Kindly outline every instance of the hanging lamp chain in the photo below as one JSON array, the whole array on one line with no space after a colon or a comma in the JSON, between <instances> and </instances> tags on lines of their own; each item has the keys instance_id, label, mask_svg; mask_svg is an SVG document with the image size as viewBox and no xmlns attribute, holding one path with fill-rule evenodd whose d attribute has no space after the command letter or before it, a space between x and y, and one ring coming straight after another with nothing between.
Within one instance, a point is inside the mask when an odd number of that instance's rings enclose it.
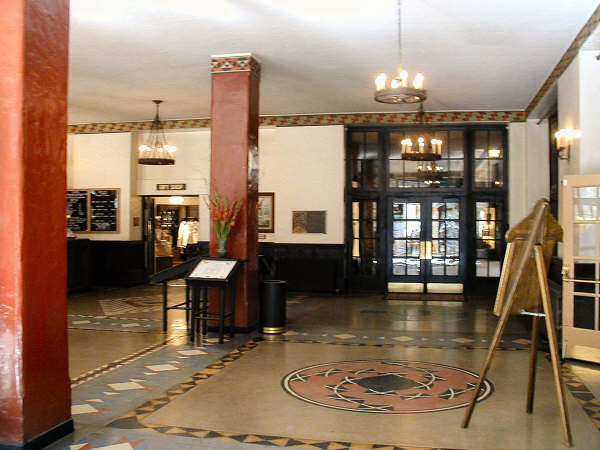
<instances>
[{"instance_id":1,"label":"hanging lamp chain","mask_svg":"<svg viewBox=\"0 0 600 450\"><path fill-rule=\"evenodd\" d=\"M401 14L402 0L397 0L397 15L398 37L398 71L402 66L403 62L402 47L402 18Z\"/></svg>"}]
</instances>

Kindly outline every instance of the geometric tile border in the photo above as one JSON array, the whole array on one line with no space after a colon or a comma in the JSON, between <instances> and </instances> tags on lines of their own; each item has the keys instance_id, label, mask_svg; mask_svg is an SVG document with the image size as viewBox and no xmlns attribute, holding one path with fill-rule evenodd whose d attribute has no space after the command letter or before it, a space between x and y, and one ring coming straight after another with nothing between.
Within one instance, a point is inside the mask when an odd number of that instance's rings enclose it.
<instances>
[{"instance_id":1,"label":"geometric tile border","mask_svg":"<svg viewBox=\"0 0 600 450\"><path fill-rule=\"evenodd\" d=\"M239 443L254 444L312 449L332 449L347 450L359 448L363 450L379 449L402 450L416 450L416 447L402 447L373 444L361 444L339 441L324 441L265 435L231 433L204 429L147 424L143 422L144 418L171 402L175 398L183 394L217 373L258 346L261 341L260 339L254 339L241 346L177 385L169 389L157 398L146 402L131 412L107 425L107 427L128 430L155 432L167 435L218 440ZM424 450L434 450L425 448L418 447Z\"/></svg>"},{"instance_id":2,"label":"geometric tile border","mask_svg":"<svg viewBox=\"0 0 600 450\"><path fill-rule=\"evenodd\" d=\"M600 400L596 399L594 395L576 375L572 372L568 363L563 362L561 366L561 370L564 383L567 387L573 397L577 400L593 423L598 429L600 432Z\"/></svg>"},{"instance_id":3,"label":"geometric tile border","mask_svg":"<svg viewBox=\"0 0 600 450\"><path fill-rule=\"evenodd\" d=\"M418 123L417 112L396 112L394 113L346 113L261 116L259 120L259 125L284 127L301 126L352 125L379 125L412 124ZM525 111L435 111L425 113L425 120L431 124L458 123L484 123L495 122L504 123L525 121ZM68 125L68 134L112 133L119 132L149 131L152 121L135 122L87 123ZM165 129L183 129L210 128L210 118L198 118L196 119L178 119L162 121L161 123Z\"/></svg>"},{"instance_id":4,"label":"geometric tile border","mask_svg":"<svg viewBox=\"0 0 600 450\"><path fill-rule=\"evenodd\" d=\"M121 367L126 364L136 360L165 345L175 339L179 339L181 336L175 336L160 342L149 346L136 352L84 373L71 380L71 388L78 386L83 383L89 381L114 370Z\"/></svg>"},{"instance_id":5,"label":"geometric tile border","mask_svg":"<svg viewBox=\"0 0 600 450\"><path fill-rule=\"evenodd\" d=\"M172 387L156 398L146 402L131 412L108 424L107 427L128 430L156 432L166 435L173 435L194 438L212 439L240 443L257 444L274 446L316 449L334 449L347 450L359 448L363 450L379 449L402 450L417 450L412 447L399 447L377 444L355 443L339 441L319 441L279 436L233 433L204 429L147 424L143 422L144 418L171 402L175 398L192 389L200 383L218 373L226 367L255 348L262 342L262 338L256 338L242 345L192 376ZM575 374L570 369L567 363L563 363L562 370L565 384L595 425L600 431L600 403ZM384 344L341 342L327 342L312 340L295 341L301 343L314 343L350 346L393 347L398 344ZM506 348L503 350L518 350L515 348ZM291 339L284 338L282 340L295 342ZM428 448L419 447L419 449L428 450ZM473 348L466 346L461 348Z\"/></svg>"},{"instance_id":6,"label":"geometric tile border","mask_svg":"<svg viewBox=\"0 0 600 450\"><path fill-rule=\"evenodd\" d=\"M389 335L385 336L367 336L329 333L325 335L321 334L311 334L299 331L290 330L275 339L284 341L340 345L368 346L373 345L387 347L402 345L409 347L445 349L488 349L491 338L489 335L436 335L432 333L415 333L411 336L404 335L400 336ZM505 336L499 345L499 350L530 350L530 340L518 335L513 337Z\"/></svg>"}]
</instances>

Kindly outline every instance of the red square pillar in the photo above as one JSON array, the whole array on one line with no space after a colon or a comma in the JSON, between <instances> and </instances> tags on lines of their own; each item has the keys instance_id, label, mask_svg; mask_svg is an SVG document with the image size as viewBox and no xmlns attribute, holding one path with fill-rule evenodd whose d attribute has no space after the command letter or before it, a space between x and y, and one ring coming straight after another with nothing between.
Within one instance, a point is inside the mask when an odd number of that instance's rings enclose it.
<instances>
[{"instance_id":1,"label":"red square pillar","mask_svg":"<svg viewBox=\"0 0 600 450\"><path fill-rule=\"evenodd\" d=\"M238 279L238 288L236 298L236 327L248 330L258 325L258 245L257 222L258 172L258 139L260 64L250 53L244 54L215 56L211 57L212 88L211 119L211 191L227 196L230 200L240 199L244 202L236 224L229 237L228 248L230 256L244 259L243 269ZM211 255L216 255L218 242L214 229L211 228L210 249Z\"/></svg>"},{"instance_id":2,"label":"red square pillar","mask_svg":"<svg viewBox=\"0 0 600 450\"><path fill-rule=\"evenodd\" d=\"M0 29L0 146L0 269L0 446L39 448L72 431L70 382L68 370L66 280L66 150L69 8L69 0L7 0L1 2Z\"/></svg>"}]
</instances>

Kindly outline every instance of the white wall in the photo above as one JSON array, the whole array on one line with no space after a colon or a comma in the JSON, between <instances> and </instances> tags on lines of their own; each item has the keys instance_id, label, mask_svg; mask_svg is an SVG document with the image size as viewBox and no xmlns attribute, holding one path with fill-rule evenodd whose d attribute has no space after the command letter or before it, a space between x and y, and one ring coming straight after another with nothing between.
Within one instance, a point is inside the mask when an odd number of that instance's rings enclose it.
<instances>
[{"instance_id":1,"label":"white wall","mask_svg":"<svg viewBox=\"0 0 600 450\"><path fill-rule=\"evenodd\" d=\"M580 122L579 117L580 105L579 56L577 56L558 80L558 129L571 127L575 129L580 129ZM559 165L559 176L578 173L580 164L579 159L580 154L579 149L579 142L575 141L572 146L571 151L571 159L569 162L560 160Z\"/></svg>"},{"instance_id":2,"label":"white wall","mask_svg":"<svg viewBox=\"0 0 600 450\"><path fill-rule=\"evenodd\" d=\"M600 60L597 60L598 51L582 51L579 55L580 97L579 102L579 114L580 126L582 133L578 151L579 155L579 173L584 174L596 174L600 173Z\"/></svg>"},{"instance_id":3,"label":"white wall","mask_svg":"<svg viewBox=\"0 0 600 450\"><path fill-rule=\"evenodd\" d=\"M259 137L259 192L275 192L275 234L267 233L265 241L283 243L301 243L344 244L344 185L345 181L344 140L344 126L286 127L271 129L261 129ZM326 210L326 234L292 234L292 213L296 210Z\"/></svg>"},{"instance_id":4,"label":"white wall","mask_svg":"<svg viewBox=\"0 0 600 450\"><path fill-rule=\"evenodd\" d=\"M68 135L67 164L67 189L120 188L119 207L119 233L75 233L79 237L97 240L141 240L141 226L133 226L132 214L140 214L140 202L132 188L136 167L135 161L132 161L132 133L109 133L101 134Z\"/></svg>"},{"instance_id":5,"label":"white wall","mask_svg":"<svg viewBox=\"0 0 600 450\"><path fill-rule=\"evenodd\" d=\"M137 173L137 195L194 195L207 194L210 180L210 129L201 129L197 130L170 132L166 134L169 144L177 146L174 165L160 166L139 165ZM172 184L185 182L187 189L183 191L175 191L169 192L156 190L156 184ZM147 133L138 134L135 148L146 140Z\"/></svg>"},{"instance_id":6,"label":"white wall","mask_svg":"<svg viewBox=\"0 0 600 450\"><path fill-rule=\"evenodd\" d=\"M508 183L509 189L509 227L513 226L520 222L531 210L537 200L549 197L549 185L548 124L546 120L538 125L536 120L527 120L526 122L512 123L508 126L509 152L509 166Z\"/></svg>"}]
</instances>

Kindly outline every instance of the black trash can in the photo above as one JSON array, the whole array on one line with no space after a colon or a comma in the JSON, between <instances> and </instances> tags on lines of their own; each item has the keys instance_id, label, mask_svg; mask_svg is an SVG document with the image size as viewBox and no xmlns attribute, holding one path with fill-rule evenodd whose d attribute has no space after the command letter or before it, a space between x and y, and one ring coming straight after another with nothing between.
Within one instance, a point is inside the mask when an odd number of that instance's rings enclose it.
<instances>
[{"instance_id":1,"label":"black trash can","mask_svg":"<svg viewBox=\"0 0 600 450\"><path fill-rule=\"evenodd\" d=\"M264 280L261 282L260 297L260 320L263 334L280 334L285 332L286 318L286 300L287 282L280 280Z\"/></svg>"}]
</instances>

